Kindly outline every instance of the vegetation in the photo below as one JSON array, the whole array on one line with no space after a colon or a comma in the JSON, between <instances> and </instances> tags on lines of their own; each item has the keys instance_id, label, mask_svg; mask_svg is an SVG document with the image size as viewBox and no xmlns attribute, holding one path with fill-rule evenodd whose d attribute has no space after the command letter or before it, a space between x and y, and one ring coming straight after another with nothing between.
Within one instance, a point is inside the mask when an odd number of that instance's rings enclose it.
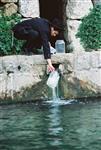
<instances>
[{"instance_id":1,"label":"vegetation","mask_svg":"<svg viewBox=\"0 0 101 150\"><path fill-rule=\"evenodd\" d=\"M79 38L80 38L81 43L87 52L88 51L92 51L92 49L96 50L101 49L101 5L96 5L90 12L87 17L86 15L83 19L82 17L82 23L81 23L76 36Z\"/></svg>"},{"instance_id":2,"label":"vegetation","mask_svg":"<svg viewBox=\"0 0 101 150\"><path fill-rule=\"evenodd\" d=\"M11 30L15 23L19 22L21 18L21 17L16 14L17 15L13 15L9 17L7 16L2 15L0 18L0 53L1 57L3 55L7 55L16 54L20 53L21 45L22 47L22 43L20 40L20 42L14 38L14 40L12 34L12 30Z\"/></svg>"}]
</instances>

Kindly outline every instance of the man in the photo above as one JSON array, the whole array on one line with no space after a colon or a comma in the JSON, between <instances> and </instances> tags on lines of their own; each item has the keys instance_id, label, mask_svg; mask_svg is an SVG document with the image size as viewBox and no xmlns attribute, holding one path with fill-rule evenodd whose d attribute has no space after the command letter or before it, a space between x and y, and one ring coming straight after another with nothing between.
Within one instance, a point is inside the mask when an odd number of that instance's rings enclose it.
<instances>
[{"instance_id":1,"label":"man","mask_svg":"<svg viewBox=\"0 0 101 150\"><path fill-rule=\"evenodd\" d=\"M26 42L23 47L23 50L26 52L32 52L33 50L33 48L35 48L40 45L41 46L42 44L44 53L44 57L47 61L48 65L48 71L51 72L55 70L55 69L52 64L51 59L50 47L49 42L51 37L56 37L62 29L62 25L60 20L56 19L53 20L51 24L48 20L47 20L43 18L33 18L26 20L19 23L14 26L12 30L14 33L14 37L20 40L26 40Z\"/></svg>"}]
</instances>

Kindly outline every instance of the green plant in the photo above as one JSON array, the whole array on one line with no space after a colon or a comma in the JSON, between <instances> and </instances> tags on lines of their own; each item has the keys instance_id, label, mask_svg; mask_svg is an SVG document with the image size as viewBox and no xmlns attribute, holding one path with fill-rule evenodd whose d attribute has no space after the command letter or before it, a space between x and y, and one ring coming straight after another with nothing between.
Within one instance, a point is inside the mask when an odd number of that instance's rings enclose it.
<instances>
[{"instance_id":1,"label":"green plant","mask_svg":"<svg viewBox=\"0 0 101 150\"><path fill-rule=\"evenodd\" d=\"M79 27L78 32L76 35L76 37L80 38L80 41L83 46L84 47L86 51L92 51L92 49L99 50L97 49L101 49L101 5L96 5L93 9L92 8L90 12L87 17L86 15L83 19L82 17L82 22Z\"/></svg>"},{"instance_id":2,"label":"green plant","mask_svg":"<svg viewBox=\"0 0 101 150\"><path fill-rule=\"evenodd\" d=\"M20 51L22 44L22 42L17 41L19 40L14 39L14 44L12 44L12 39L13 41L12 37L13 38L12 34L12 30L11 30L15 23L19 22L21 18L21 17L16 14L11 16L10 17L2 15L2 17L0 17L0 54L1 56L4 55L18 54Z\"/></svg>"}]
</instances>

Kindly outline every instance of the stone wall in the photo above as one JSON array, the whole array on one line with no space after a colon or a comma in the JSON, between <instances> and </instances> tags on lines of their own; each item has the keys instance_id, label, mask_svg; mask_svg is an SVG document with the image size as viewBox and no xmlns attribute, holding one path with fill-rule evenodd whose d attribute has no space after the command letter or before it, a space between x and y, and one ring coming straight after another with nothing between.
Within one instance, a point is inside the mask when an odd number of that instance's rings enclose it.
<instances>
[{"instance_id":1,"label":"stone wall","mask_svg":"<svg viewBox=\"0 0 101 150\"><path fill-rule=\"evenodd\" d=\"M83 51L84 49L80 43L80 42L79 38L75 38L77 37L75 36L77 32L79 26L81 22L82 17L83 17L89 13L90 8L93 8L93 4L92 4L91 0L85 0L81 1L75 0L71 0L67 1L66 13L67 15L67 22L68 38L67 37L68 41L67 47L69 51L74 51L78 49L79 51Z\"/></svg>"},{"instance_id":2,"label":"stone wall","mask_svg":"<svg viewBox=\"0 0 101 150\"><path fill-rule=\"evenodd\" d=\"M0 4L1 3L2 5L0 6L4 7L4 14L7 16L11 16L13 14L17 13L21 14L22 17L39 17L39 12L40 14L39 7L39 1L37 0L1 0Z\"/></svg>"},{"instance_id":3,"label":"stone wall","mask_svg":"<svg viewBox=\"0 0 101 150\"><path fill-rule=\"evenodd\" d=\"M67 51L75 51L79 50L80 51L84 51L84 49L80 43L80 42L79 38L76 38L75 33L76 35L79 26L81 22L81 18L89 13L90 8L93 8L93 5L100 4L101 2L101 0L82 0L84 1L78 0L63 0L63 3L67 3L64 6L64 11L66 11L67 12L62 14L67 16L63 17L65 20L65 26L66 31L63 33L65 34L66 46ZM40 11L39 0L1 0L0 5L0 10L3 9L4 9L4 14L7 16L11 16L13 14L17 13L21 15L21 16L26 18L33 17L39 17L40 15Z\"/></svg>"},{"instance_id":4,"label":"stone wall","mask_svg":"<svg viewBox=\"0 0 101 150\"><path fill-rule=\"evenodd\" d=\"M47 79L48 77L46 73L46 62L43 57L43 55L26 56L22 56L18 55L20 56L10 56L0 57L0 97L1 99L5 99L10 97L13 99L25 100L28 99L42 99L51 97L51 91L49 94L49 90L46 84ZM52 56L52 60L53 64L60 64L61 75L60 82L60 97L69 98L76 98L101 96L101 52L83 52L78 54L73 53L69 54L57 54Z\"/></svg>"}]
</instances>

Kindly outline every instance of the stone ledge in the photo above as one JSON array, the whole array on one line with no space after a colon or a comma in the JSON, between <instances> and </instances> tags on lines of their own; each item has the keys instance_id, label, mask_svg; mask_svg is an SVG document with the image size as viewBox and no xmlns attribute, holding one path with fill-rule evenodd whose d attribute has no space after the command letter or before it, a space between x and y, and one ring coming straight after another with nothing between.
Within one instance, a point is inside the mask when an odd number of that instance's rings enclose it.
<instances>
[{"instance_id":1,"label":"stone ledge","mask_svg":"<svg viewBox=\"0 0 101 150\"><path fill-rule=\"evenodd\" d=\"M19 61L21 64L24 60L36 65L45 64L47 64L46 60L45 60L43 55L33 55L29 56L25 55L10 55L12 56L8 56L0 57L0 63L2 61L6 63L10 63L9 64L12 62L15 63L13 62ZM59 63L63 63L65 59L68 59L66 58L70 59L70 57L73 57L73 54L69 53L60 53L62 54L59 53L57 54L52 55L52 62L55 64Z\"/></svg>"},{"instance_id":2,"label":"stone ledge","mask_svg":"<svg viewBox=\"0 0 101 150\"><path fill-rule=\"evenodd\" d=\"M52 55L52 63L54 64L58 64L65 63L66 60L70 61L77 69L79 66L81 71L82 67L83 66L84 68L83 69L87 68L88 69L91 67L95 67L93 68L99 67L99 66L101 63L101 51L94 51L92 52L85 52L75 53L77 52L73 53L60 53ZM45 60L43 55L34 55L30 56L24 55L10 55L12 56L8 56L0 57L0 69L1 71L1 66L5 66L6 64L6 66L18 63L19 64L25 64L25 61L27 66L27 64L32 65L30 64L35 65L43 65L47 64L46 60ZM82 65L87 65L85 66ZM86 61L87 59L87 63ZM84 64L83 63L84 61Z\"/></svg>"},{"instance_id":3,"label":"stone ledge","mask_svg":"<svg viewBox=\"0 0 101 150\"><path fill-rule=\"evenodd\" d=\"M33 99L48 98L48 89L46 83L47 79L46 70L46 60L45 60L43 55L35 55L31 56L19 55L9 56L0 57L0 98L4 99L8 97L10 97L14 98L18 96L19 98L21 95L21 99L23 99L27 96L33 98ZM64 53L52 55L52 63L55 64L61 64L63 67L61 79L61 89L62 97L67 98L78 97L82 97L87 96L85 97L94 96L92 97L101 95L100 88L101 90L101 78L100 80L101 72L101 52L98 52L94 51L92 52L72 53L68 53L62 54ZM31 90L31 95L30 93Z\"/></svg>"}]
</instances>

